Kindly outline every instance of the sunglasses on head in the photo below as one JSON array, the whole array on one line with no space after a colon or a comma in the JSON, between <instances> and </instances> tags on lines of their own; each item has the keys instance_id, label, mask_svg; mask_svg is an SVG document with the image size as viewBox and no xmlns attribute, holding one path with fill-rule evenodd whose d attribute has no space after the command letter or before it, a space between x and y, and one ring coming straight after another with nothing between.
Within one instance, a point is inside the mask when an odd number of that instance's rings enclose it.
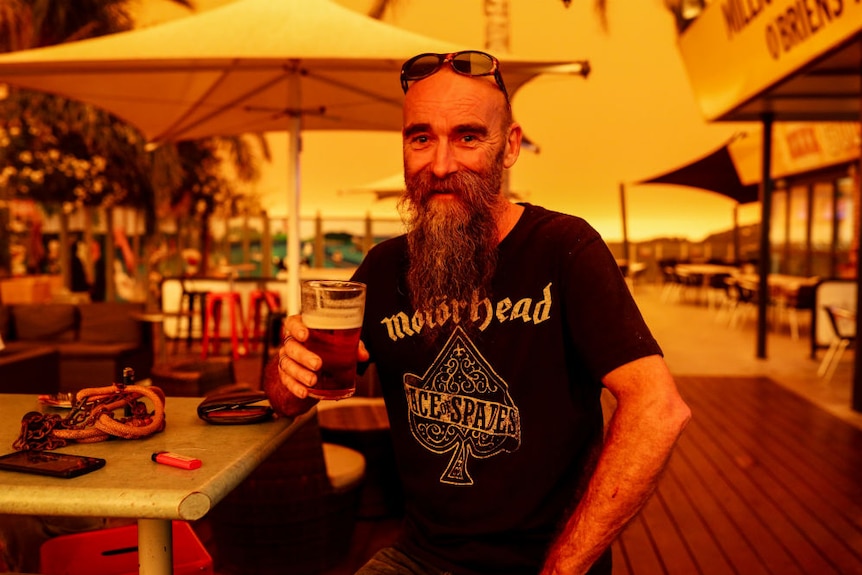
<instances>
[{"instance_id":1,"label":"sunglasses on head","mask_svg":"<svg viewBox=\"0 0 862 575\"><path fill-rule=\"evenodd\" d=\"M508 102L509 97L499 70L499 61L492 55L479 51L461 51L449 54L424 53L407 60L402 67L400 77L402 89L406 93L411 82L417 81L432 75L438 71L443 65L448 63L454 71L465 76L476 77L492 75Z\"/></svg>"}]
</instances>

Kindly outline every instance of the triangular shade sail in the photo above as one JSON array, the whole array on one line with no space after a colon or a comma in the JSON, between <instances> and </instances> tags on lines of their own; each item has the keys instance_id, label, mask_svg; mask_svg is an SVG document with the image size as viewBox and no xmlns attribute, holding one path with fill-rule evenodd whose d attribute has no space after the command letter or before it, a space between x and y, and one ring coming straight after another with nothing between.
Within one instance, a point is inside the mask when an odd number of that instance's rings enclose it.
<instances>
[{"instance_id":1,"label":"triangular shade sail","mask_svg":"<svg viewBox=\"0 0 862 575\"><path fill-rule=\"evenodd\" d=\"M672 184L703 189L715 192L733 199L741 204L759 201L759 183L743 184L739 176L728 148L730 141L714 151L686 165L654 177L636 182L638 184Z\"/></svg>"}]
</instances>

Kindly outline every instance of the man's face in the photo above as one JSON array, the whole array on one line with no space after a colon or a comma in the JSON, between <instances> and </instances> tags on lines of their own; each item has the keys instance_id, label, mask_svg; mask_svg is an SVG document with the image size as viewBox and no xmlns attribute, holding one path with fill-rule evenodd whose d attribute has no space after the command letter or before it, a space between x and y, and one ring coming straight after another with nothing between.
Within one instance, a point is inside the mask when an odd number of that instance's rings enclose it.
<instances>
[{"instance_id":1,"label":"man's face","mask_svg":"<svg viewBox=\"0 0 862 575\"><path fill-rule=\"evenodd\" d=\"M410 265L408 281L414 305L418 308L435 305L441 301L470 300L473 290L488 291L495 266L498 237L497 217L509 202L500 193L503 169L514 162L518 152L513 153L508 139L517 126L510 128L505 99L494 83L484 79L461 76L445 69L412 85L405 100L403 137L406 193L400 205L407 224Z\"/></svg>"},{"instance_id":2,"label":"man's face","mask_svg":"<svg viewBox=\"0 0 862 575\"><path fill-rule=\"evenodd\" d=\"M516 156L507 147L510 130L505 98L493 81L487 78L471 78L457 74L444 66L440 71L413 84L407 92L404 107L403 147L405 174L407 180L422 172L428 172L441 179L460 171L483 173L490 169L503 151L504 168L513 165ZM452 200L452 194L441 191L436 194L440 200ZM516 125L510 128L519 130Z\"/></svg>"}]
</instances>

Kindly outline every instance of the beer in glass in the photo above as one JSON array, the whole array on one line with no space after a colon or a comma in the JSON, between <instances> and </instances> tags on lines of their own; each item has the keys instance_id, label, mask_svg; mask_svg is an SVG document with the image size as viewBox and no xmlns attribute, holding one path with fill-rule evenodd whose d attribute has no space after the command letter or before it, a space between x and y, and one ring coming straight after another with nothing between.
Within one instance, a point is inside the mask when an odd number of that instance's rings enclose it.
<instances>
[{"instance_id":1,"label":"beer in glass","mask_svg":"<svg viewBox=\"0 0 862 575\"><path fill-rule=\"evenodd\" d=\"M306 280L301 283L301 311L303 321L309 330L309 337L306 343L307 348L321 357L323 363L317 373L317 384L309 389L309 395L319 399L340 399L352 396L355 391L357 352L364 312L366 286L360 282L329 280Z\"/></svg>"}]
</instances>

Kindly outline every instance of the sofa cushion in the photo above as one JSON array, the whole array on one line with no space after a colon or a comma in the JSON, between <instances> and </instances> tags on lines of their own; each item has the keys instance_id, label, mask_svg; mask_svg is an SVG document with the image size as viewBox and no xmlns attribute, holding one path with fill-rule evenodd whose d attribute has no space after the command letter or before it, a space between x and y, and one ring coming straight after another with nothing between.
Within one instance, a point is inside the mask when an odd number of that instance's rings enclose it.
<instances>
[{"instance_id":1,"label":"sofa cushion","mask_svg":"<svg viewBox=\"0 0 862 575\"><path fill-rule=\"evenodd\" d=\"M0 393L14 393L45 394L58 393L60 385L60 361L59 352L51 346L14 342L7 342L6 348L0 352Z\"/></svg>"},{"instance_id":2,"label":"sofa cushion","mask_svg":"<svg viewBox=\"0 0 862 575\"><path fill-rule=\"evenodd\" d=\"M14 328L16 339L23 341L40 341L51 340L52 342L73 341L76 336L76 307L71 304L26 304L13 306L12 315L14 319Z\"/></svg>"},{"instance_id":3,"label":"sofa cushion","mask_svg":"<svg viewBox=\"0 0 862 575\"><path fill-rule=\"evenodd\" d=\"M119 302L97 302L79 305L80 320L79 339L81 343L107 344L124 343L132 343L136 345L141 344L141 327L140 322L132 317L133 313L143 311L143 305Z\"/></svg>"},{"instance_id":4,"label":"sofa cushion","mask_svg":"<svg viewBox=\"0 0 862 575\"><path fill-rule=\"evenodd\" d=\"M107 359L114 360L126 355L132 354L138 351L138 346L132 343L124 343L98 344L79 342L69 342L54 345L63 359L71 358L92 359Z\"/></svg>"}]
</instances>

